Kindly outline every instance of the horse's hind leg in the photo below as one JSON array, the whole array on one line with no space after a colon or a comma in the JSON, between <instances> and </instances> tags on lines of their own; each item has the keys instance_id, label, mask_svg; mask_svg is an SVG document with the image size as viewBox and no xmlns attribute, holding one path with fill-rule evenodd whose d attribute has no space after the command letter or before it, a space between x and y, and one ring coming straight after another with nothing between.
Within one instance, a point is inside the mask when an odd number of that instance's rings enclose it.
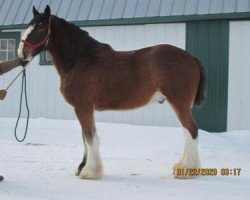
<instances>
[{"instance_id":1,"label":"horse's hind leg","mask_svg":"<svg viewBox=\"0 0 250 200\"><path fill-rule=\"evenodd\" d=\"M96 132L93 111L92 109L84 109L81 107L79 108L75 108L75 111L78 118L80 122L82 129L82 134L85 148L84 157L82 162L79 166L76 173L77 177L79 174L79 178L84 179L99 179L101 178L103 173L103 169L99 151L99 141Z\"/></svg>"},{"instance_id":2,"label":"horse's hind leg","mask_svg":"<svg viewBox=\"0 0 250 200\"><path fill-rule=\"evenodd\" d=\"M185 137L185 143L184 152L182 157L179 162L178 162L173 166L174 174L176 178L191 178L188 173L186 175L186 169L195 168L195 169L200 167L200 162L197 143L198 145L198 129L193 119L192 113L190 108L186 108L182 109L178 107L174 106L173 106L176 113L184 129ZM180 172L184 172L182 170L183 168L185 173L180 173Z\"/></svg>"}]
</instances>

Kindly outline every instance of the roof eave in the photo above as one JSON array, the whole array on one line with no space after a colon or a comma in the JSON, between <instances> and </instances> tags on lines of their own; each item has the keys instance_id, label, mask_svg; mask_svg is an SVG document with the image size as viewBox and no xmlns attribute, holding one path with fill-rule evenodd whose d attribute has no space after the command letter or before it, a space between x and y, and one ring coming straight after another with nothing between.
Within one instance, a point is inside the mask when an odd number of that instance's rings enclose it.
<instances>
[{"instance_id":1,"label":"roof eave","mask_svg":"<svg viewBox=\"0 0 250 200\"><path fill-rule=\"evenodd\" d=\"M234 13L214 14L192 15L169 16L145 17L135 18L131 18L109 19L90 20L76 21L70 21L73 23L77 25L78 26L86 27L91 26L102 26L123 25L134 25L147 24L168 23L178 23L196 21L200 21L221 20L250 20L250 12L244 12L240 13ZM0 25L0 30L17 29L23 29L27 28L28 24L14 24L12 25Z\"/></svg>"}]
</instances>

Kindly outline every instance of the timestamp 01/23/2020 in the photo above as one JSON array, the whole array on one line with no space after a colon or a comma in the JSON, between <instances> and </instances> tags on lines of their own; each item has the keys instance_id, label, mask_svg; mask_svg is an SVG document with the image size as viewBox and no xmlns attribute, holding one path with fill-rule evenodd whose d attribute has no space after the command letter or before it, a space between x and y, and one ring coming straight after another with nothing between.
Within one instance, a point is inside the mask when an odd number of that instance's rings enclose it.
<instances>
[{"instance_id":1,"label":"timestamp 01/23/2020","mask_svg":"<svg viewBox=\"0 0 250 200\"><path fill-rule=\"evenodd\" d=\"M224 176L240 176L241 174L241 168L219 168L221 169L213 168L180 168L178 169L177 170L177 175L180 176L215 176L219 175Z\"/></svg>"}]
</instances>

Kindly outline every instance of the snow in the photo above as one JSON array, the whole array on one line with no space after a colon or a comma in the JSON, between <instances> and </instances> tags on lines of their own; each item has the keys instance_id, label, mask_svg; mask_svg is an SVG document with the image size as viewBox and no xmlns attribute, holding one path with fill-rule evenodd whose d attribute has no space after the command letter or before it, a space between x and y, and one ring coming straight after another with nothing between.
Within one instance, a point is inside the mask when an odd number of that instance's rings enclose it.
<instances>
[{"instance_id":1,"label":"snow","mask_svg":"<svg viewBox=\"0 0 250 200\"><path fill-rule=\"evenodd\" d=\"M223 133L210 133L203 131L199 131L199 147L202 168L218 168L218 176L202 176L187 180L174 179L172 172L172 165L180 159L184 146L184 135L180 128L140 126L120 124L97 123L97 131L101 142L100 150L104 166L104 177L100 180L81 180L74 175L75 171L83 156L83 148L80 127L78 121L67 120L31 119L27 140L23 143L16 142L13 135L15 119L5 118L0 118L0 173L5 176L5 180L0 183L0 200L16 199L20 200L41 199L57 199L116 200L135 200L144 200L183 199L187 200L208 199L247 200L250 196L250 131L234 131ZM220 168L241 168L241 176L220 176ZM21 125L24 126L24 120Z\"/></svg>"}]
</instances>

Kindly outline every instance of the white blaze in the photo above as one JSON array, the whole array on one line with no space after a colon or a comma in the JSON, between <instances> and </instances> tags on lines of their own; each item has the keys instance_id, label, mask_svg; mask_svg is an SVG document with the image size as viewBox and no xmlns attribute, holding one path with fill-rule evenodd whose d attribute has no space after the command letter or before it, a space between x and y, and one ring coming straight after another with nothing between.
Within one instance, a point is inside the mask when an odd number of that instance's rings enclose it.
<instances>
[{"instance_id":1,"label":"white blaze","mask_svg":"<svg viewBox=\"0 0 250 200\"><path fill-rule=\"evenodd\" d=\"M21 59L25 58L24 57L23 51L24 45L23 41L22 43L21 41L18 48L18 57ZM33 31L34 27L35 26L29 26L25 33L24 34L22 38L22 40L26 40L31 32Z\"/></svg>"}]
</instances>

